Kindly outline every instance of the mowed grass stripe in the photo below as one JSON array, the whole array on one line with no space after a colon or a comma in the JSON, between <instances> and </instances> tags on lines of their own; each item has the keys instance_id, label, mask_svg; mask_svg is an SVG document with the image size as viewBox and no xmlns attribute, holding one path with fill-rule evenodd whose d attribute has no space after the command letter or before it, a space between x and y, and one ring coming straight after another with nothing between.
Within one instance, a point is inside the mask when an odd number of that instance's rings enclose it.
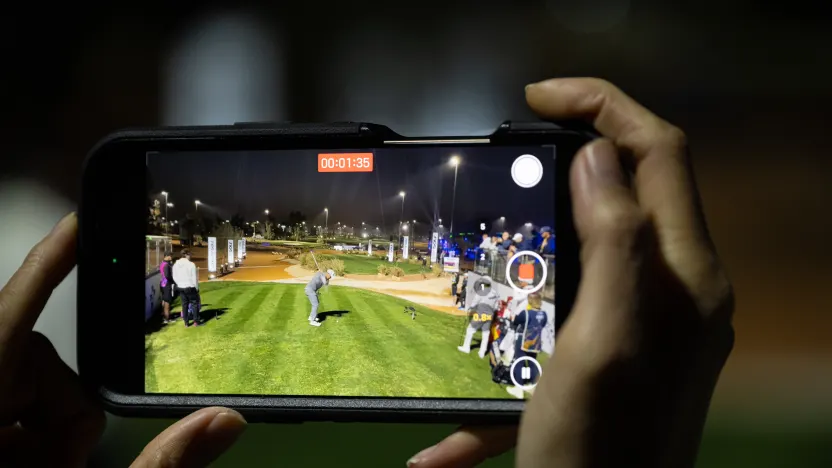
<instances>
[{"instance_id":1,"label":"mowed grass stripe","mask_svg":"<svg viewBox=\"0 0 832 468\"><path fill-rule=\"evenodd\" d=\"M280 367L287 366L286 352L287 348L286 328L291 320L297 299L298 290L291 285L273 284L264 287L269 291L268 299L260 304L260 309L252 312L258 315L258 319L248 323L240 338L248 342L238 350L234 350L234 354L239 356L240 361L236 368L234 380L234 393L252 393L252 389L258 389L257 393L273 393L280 394L279 373Z\"/></svg>"},{"instance_id":2,"label":"mowed grass stripe","mask_svg":"<svg viewBox=\"0 0 832 468\"><path fill-rule=\"evenodd\" d=\"M408 396L425 395L427 391L434 392L441 390L439 394L426 396L448 396L454 394L455 386L452 381L454 375L458 370L447 362L447 352L440 350L435 342L425 340L417 331L421 324L416 325L409 315L403 313L404 305L401 306L401 311L384 307L381 298L365 295L363 299L379 320L381 327L375 328L372 333L377 333L385 328L393 340L386 350L387 358L393 362L402 363L409 363L409 365L398 365L395 378L404 379L412 385L404 394ZM404 317L411 323L404 323Z\"/></svg>"},{"instance_id":3,"label":"mowed grass stripe","mask_svg":"<svg viewBox=\"0 0 832 468\"><path fill-rule=\"evenodd\" d=\"M241 322L246 322L257 309L269 293L268 288L251 285L238 285L237 295L228 295L233 301L224 304L217 302L212 305L219 307L227 307L229 311L236 311L227 316L226 320L211 320L202 327L188 330L194 335L193 339L195 342L189 352L212 357L208 359L197 359L198 364L193 367L193 376L187 386L199 388L200 393L227 393L226 380L220 380L224 385L212 383L219 376L229 375L235 371L241 360L244 360L249 351L247 347L248 339L242 334L234 333L235 325ZM206 293L205 298L210 299L211 293ZM236 350L233 354L228 350Z\"/></svg>"},{"instance_id":4,"label":"mowed grass stripe","mask_svg":"<svg viewBox=\"0 0 832 468\"><path fill-rule=\"evenodd\" d=\"M290 355L294 358L287 363L283 374L289 384L294 390L291 394L302 395L314 395L329 394L334 384L334 372L342 364L337 360L337 342L333 342L327 329L327 325L335 322L328 322L319 327L313 327L308 324L308 317L312 306L303 289L305 285L292 285L298 288L299 294L295 304L295 313L299 315L298 323L293 320L289 334L294 350ZM331 291L326 291L323 295L319 294L319 313L329 309ZM297 369L305 369L299 373Z\"/></svg>"},{"instance_id":5,"label":"mowed grass stripe","mask_svg":"<svg viewBox=\"0 0 832 468\"><path fill-rule=\"evenodd\" d=\"M233 347L223 330L240 316L235 317L236 313L244 309L246 303L250 302L261 289L253 285L221 285L214 283L209 283L201 288L200 294L203 304L209 305L207 310L214 308L227 308L226 320L215 321L208 312L208 321L203 327L193 328L186 328L179 322L161 331L160 338L164 337L168 345L163 352L168 363L178 363L184 359L181 364L174 366L175 374L157 375L157 386L161 391L173 393L222 393L225 389L212 384L217 375L224 375L234 369L232 364L225 358L226 350Z\"/></svg>"},{"instance_id":6,"label":"mowed grass stripe","mask_svg":"<svg viewBox=\"0 0 832 468\"><path fill-rule=\"evenodd\" d=\"M333 395L373 396L395 396L406 390L396 376L396 368L387 357L386 349L394 338L389 336L381 337L371 331L378 326L378 317L369 312L367 304L356 294L353 288L333 287L331 299L335 301L335 309L348 311L339 322L330 323L330 317L323 326L332 330L331 335L338 343L338 358L343 364L335 371Z\"/></svg>"},{"instance_id":7,"label":"mowed grass stripe","mask_svg":"<svg viewBox=\"0 0 832 468\"><path fill-rule=\"evenodd\" d=\"M266 334L267 330L262 329L263 323L267 322L269 314L274 312L270 306L274 299L275 291L270 285L259 285L255 287L248 287L245 295L246 301L235 304L234 309L235 313L227 320L223 320L221 326L217 328L218 351L224 363L222 375L234 377L222 379L221 391L215 389L217 385L212 385L210 390L221 393L236 393L245 391L244 383L251 382L246 385L259 385L267 376L255 365L261 358L257 345L261 335Z\"/></svg>"}]
</instances>

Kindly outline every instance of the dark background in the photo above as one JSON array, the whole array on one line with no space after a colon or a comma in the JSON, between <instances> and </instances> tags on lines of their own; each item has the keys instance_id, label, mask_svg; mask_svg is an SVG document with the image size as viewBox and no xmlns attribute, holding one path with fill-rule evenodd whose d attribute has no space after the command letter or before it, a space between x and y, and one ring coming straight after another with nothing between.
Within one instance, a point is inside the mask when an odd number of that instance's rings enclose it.
<instances>
[{"instance_id":1,"label":"dark background","mask_svg":"<svg viewBox=\"0 0 832 468\"><path fill-rule=\"evenodd\" d=\"M502 120L531 118L523 100L523 85L547 77L589 75L607 78L688 133L711 231L737 288L737 346L717 390L701 456L701 466L831 466L828 443L832 438L832 316L831 185L832 165L827 129L832 100L830 54L832 30L824 2L680 1L676 2L606 1L315 3L220 9L195 2L173 6L155 2L119 6L97 3L47 5L33 2L8 7L1 20L2 73L0 77L0 130L3 144L2 223L8 244L2 251L11 268L63 210L77 201L80 167L86 151L107 132L126 126L169 124L207 124L259 120L362 120L383 123L406 135L488 133ZM266 465L303 466L331 465L392 466L442 437L451 426L316 425L253 427L218 466ZM104 466L123 466L167 421L129 421L113 418L95 462ZM39 324L70 364L75 364L72 328L49 325L65 319L69 301L61 311L51 309ZM488 466L509 466L512 459L505 457Z\"/></svg>"},{"instance_id":2,"label":"dark background","mask_svg":"<svg viewBox=\"0 0 832 468\"><path fill-rule=\"evenodd\" d=\"M180 220L186 215L197 216L194 199L199 199L202 216L230 219L239 214L246 221L264 221L266 208L276 223L288 222L290 212L297 210L303 213L310 227L327 225L327 216L323 208L328 208L329 227L334 230L337 223L354 227L356 235L361 236L363 223L383 229L385 234L396 235L401 220L410 223L410 236L428 237L432 225L442 219L447 232L453 219L455 232L479 232L480 219L486 222L486 232L493 233L505 228L513 232L522 231L526 222L539 227L554 226L555 149L551 147L510 147L440 146L418 148L406 147L373 149L373 171L366 172L318 173L318 154L333 150L306 150L160 153L148 155L147 164L151 185L149 197L165 202L162 190L169 192L168 200L175 205L168 210L168 218ZM527 188L520 187L512 179L511 170L514 159L523 154L534 154L540 159L543 177L537 185ZM448 162L452 156L459 157L457 180L454 188L454 169ZM399 193L405 191L404 204ZM417 221L414 235L412 221ZM356 153L363 149L348 149Z\"/></svg>"}]
</instances>

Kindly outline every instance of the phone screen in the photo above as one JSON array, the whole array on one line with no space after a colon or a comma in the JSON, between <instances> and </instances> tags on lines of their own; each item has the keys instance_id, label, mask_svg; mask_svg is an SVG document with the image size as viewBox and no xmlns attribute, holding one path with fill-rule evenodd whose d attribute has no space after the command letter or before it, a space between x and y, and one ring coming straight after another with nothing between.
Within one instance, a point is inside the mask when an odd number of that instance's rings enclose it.
<instances>
[{"instance_id":1,"label":"phone screen","mask_svg":"<svg viewBox=\"0 0 832 468\"><path fill-rule=\"evenodd\" d=\"M375 147L371 149L148 153L146 159L148 174L145 291L145 389L146 393L350 397L521 399L530 397L555 344L555 147L470 146Z\"/></svg>"}]
</instances>

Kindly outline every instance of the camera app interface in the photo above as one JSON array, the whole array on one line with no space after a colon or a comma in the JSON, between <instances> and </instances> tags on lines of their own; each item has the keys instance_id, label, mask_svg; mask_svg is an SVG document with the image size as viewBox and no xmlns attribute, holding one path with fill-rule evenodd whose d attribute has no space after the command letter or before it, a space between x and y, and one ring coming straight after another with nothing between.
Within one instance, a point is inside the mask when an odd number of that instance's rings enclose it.
<instances>
[{"instance_id":1,"label":"camera app interface","mask_svg":"<svg viewBox=\"0 0 832 468\"><path fill-rule=\"evenodd\" d=\"M530 397L555 346L555 147L444 146L371 149L148 153L148 184L146 222L145 339L145 391L149 393L422 398L521 399Z\"/></svg>"}]
</instances>

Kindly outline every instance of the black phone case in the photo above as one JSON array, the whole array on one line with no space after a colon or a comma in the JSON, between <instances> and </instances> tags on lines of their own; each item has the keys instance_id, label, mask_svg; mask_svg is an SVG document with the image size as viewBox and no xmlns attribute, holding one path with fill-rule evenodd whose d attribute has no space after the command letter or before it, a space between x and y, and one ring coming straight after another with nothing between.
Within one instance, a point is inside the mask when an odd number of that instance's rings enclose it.
<instances>
[{"instance_id":1,"label":"black phone case","mask_svg":"<svg viewBox=\"0 0 832 468\"><path fill-rule=\"evenodd\" d=\"M298 423L308 421L373 422L405 422L487 424L517 423L525 404L523 400L507 400L416 398L296 397L242 395L125 395L86 381L83 363L79 360L79 369L82 380L97 396L107 411L120 416L178 418L206 406L227 406L239 411L250 422ZM382 125L356 122L312 123L247 122L224 126L199 126L126 129L110 134L98 142L89 153L84 165L84 174L91 160L101 148L114 141L137 140L147 141L176 139L209 140L218 146L226 144L226 140L286 137L287 148L303 148L332 138L341 141L354 140L357 147L369 147L389 141L425 140L425 137L404 137ZM494 143L509 142L518 135L572 135L585 143L599 137L592 126L580 121L562 122L517 122L505 121L492 134L482 136ZM82 290L85 283L94 279L83 263L78 264L78 312L88 309ZM83 334L79 317L78 351L81 356ZM79 219L83 220L85 203L82 195ZM84 246L84 229L80 230L79 247ZM453 142L455 137L436 137L435 140ZM559 195L568 194L568 190L555 189ZM466 136L458 138L470 139L477 137ZM568 214L571 228L571 209ZM558 328L563 319L558 317Z\"/></svg>"}]
</instances>

